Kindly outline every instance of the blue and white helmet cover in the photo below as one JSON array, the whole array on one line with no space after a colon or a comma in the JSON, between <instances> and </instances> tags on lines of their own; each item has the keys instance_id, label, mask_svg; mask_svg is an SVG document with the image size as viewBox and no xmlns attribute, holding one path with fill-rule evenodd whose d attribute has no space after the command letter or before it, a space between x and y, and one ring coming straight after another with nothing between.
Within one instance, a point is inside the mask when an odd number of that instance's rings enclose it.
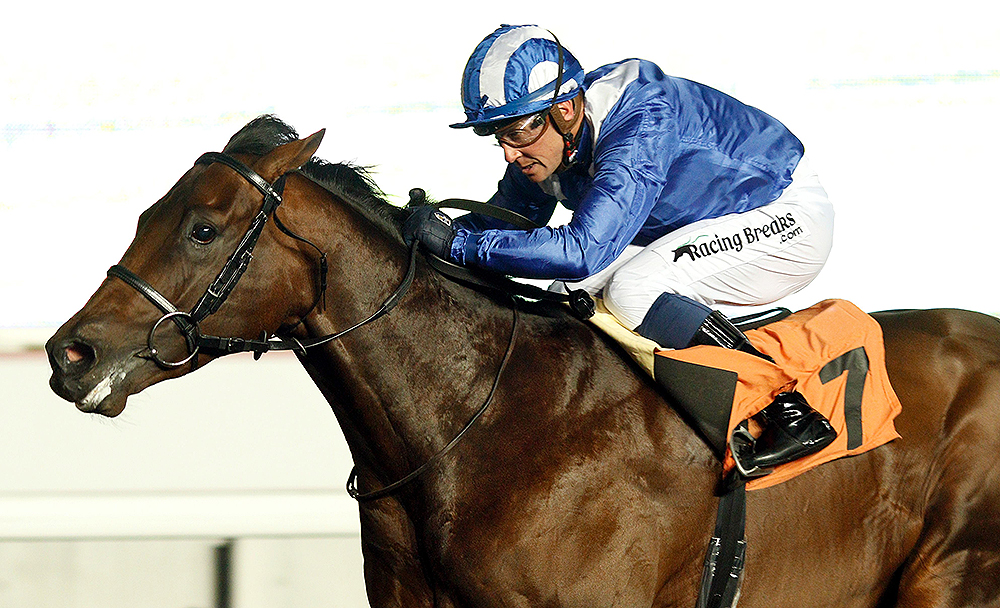
<instances>
[{"instance_id":1,"label":"blue and white helmet cover","mask_svg":"<svg viewBox=\"0 0 1000 608\"><path fill-rule=\"evenodd\" d=\"M467 120L450 126L454 128L470 127L516 117L529 115L546 109L552 105L558 73L559 44L548 30L534 25L511 26L503 25L478 44L467 63L462 80L462 98ZM563 47L563 73L559 96L555 98L556 103L572 99L583 85L585 71L574 56Z\"/></svg>"}]
</instances>

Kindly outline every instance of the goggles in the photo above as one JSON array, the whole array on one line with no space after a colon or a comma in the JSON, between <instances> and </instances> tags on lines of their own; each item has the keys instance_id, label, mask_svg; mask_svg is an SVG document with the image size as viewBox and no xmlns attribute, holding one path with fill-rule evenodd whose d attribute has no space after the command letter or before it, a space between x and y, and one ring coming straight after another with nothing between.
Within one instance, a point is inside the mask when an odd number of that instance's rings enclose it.
<instances>
[{"instance_id":1,"label":"goggles","mask_svg":"<svg viewBox=\"0 0 1000 608\"><path fill-rule=\"evenodd\" d=\"M491 135L495 136L499 144L514 148L522 148L532 145L541 138L549 124L548 117L550 109L542 112L492 125L485 125L474 127L474 132L479 136Z\"/></svg>"}]
</instances>

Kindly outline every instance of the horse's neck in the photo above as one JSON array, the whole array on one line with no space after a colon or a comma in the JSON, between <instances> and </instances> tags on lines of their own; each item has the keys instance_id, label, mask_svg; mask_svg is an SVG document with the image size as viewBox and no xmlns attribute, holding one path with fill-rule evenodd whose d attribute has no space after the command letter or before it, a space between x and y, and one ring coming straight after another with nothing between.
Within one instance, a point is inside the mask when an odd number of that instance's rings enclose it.
<instances>
[{"instance_id":1,"label":"horse's neck","mask_svg":"<svg viewBox=\"0 0 1000 608\"><path fill-rule=\"evenodd\" d=\"M336 413L357 465L385 485L419 467L455 437L486 399L495 380L512 334L513 310L433 273L421 259L411 289L391 313L304 357L302 362ZM494 456L499 443L509 442L511 451L523 444L543 455L552 450L546 428L574 429L579 436L596 438L630 432L629 445L645 440L656 454L656 461L677 469L711 470L711 451L669 410L654 388L597 335L562 314L546 317L523 314L509 369L504 371L496 403L480 423L507 430L505 436L464 440L463 449L474 447ZM326 309L309 316L305 325L313 338L350 327L376 310L404 279L408 257L401 243L366 226L339 223L331 227L338 255L330 267L331 284ZM581 439L575 449L589 443Z\"/></svg>"},{"instance_id":2,"label":"horse's neck","mask_svg":"<svg viewBox=\"0 0 1000 608\"><path fill-rule=\"evenodd\" d=\"M387 478L398 477L413 469L450 440L485 397L507 345L512 313L495 306L483 306L484 299L437 278L420 260L414 283L393 312L302 358L304 366L332 406L357 462ZM325 310L308 318L305 326L313 337L342 330L369 316L402 282L408 259L402 247L388 239L356 238L341 250L353 251L350 259L338 258L330 270L332 280Z\"/></svg>"}]
</instances>

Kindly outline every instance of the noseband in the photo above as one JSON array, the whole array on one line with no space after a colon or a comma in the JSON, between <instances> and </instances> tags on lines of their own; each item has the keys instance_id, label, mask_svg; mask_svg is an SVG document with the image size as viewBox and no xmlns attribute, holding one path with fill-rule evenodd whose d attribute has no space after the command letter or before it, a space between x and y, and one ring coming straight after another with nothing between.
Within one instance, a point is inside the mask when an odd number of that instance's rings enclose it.
<instances>
[{"instance_id":1,"label":"noseband","mask_svg":"<svg viewBox=\"0 0 1000 608\"><path fill-rule=\"evenodd\" d=\"M337 339L387 314L402 298L412 283L415 273L418 241L412 242L407 270L400 284L375 313L341 332L303 341L290 336L268 338L266 333L256 340L235 337L225 338L202 335L199 326L200 322L218 310L235 287L253 257L252 253L268 218L273 215L277 227L286 234L314 248L320 255L320 292L310 311L321 301L325 294L327 269L326 254L308 240L295 234L282 224L275 211L281 203L286 173L271 184L241 162L223 153L208 152L202 155L195 164L211 164L217 162L232 168L264 195L263 204L244 236L217 276L190 312L181 311L166 297L147 282L122 265L114 265L108 271L108 277L116 277L138 291L163 313L151 328L147 338L148 353L142 354L164 369L173 369L191 363L192 371L196 368L200 351L220 355L253 351L255 360L269 350L293 350L304 355L308 349ZM362 493L357 489L357 468L352 470L347 486L348 494L360 501L375 500L397 491L433 467L466 435L491 404L514 348L518 322L516 304L510 338L489 393L485 401L453 439L421 466L397 481L372 492ZM167 321L174 322L187 342L188 356L178 361L165 361L155 346L155 332Z\"/></svg>"},{"instance_id":2,"label":"noseband","mask_svg":"<svg viewBox=\"0 0 1000 608\"><path fill-rule=\"evenodd\" d=\"M269 217L273 216L278 229L293 238L308 245L320 253L319 293L309 312L314 309L324 297L327 285L327 255L310 241L290 231L278 218L276 211L281 203L286 174L281 176L272 184L237 159L223 153L209 152L200 156L194 164L221 163L231 168L263 194L264 198L261 208L231 256L190 312L182 311L150 284L122 265L114 265L108 271L108 277L116 277L138 291L164 314L154 323L147 337L148 352L142 354L164 369L174 369L190 363L193 371L198 365L197 355L202 352L216 356L244 352L253 352L256 360L265 352L273 350L293 350L304 355L307 349L335 340L389 312L401 298L413 281L416 247L412 248L408 270L400 285L374 314L344 331L309 340L300 340L289 335L268 338L266 332L256 339L202 335L199 323L219 309L236 286L253 257L253 251ZM155 345L157 329L169 320L175 324L186 341L188 353L182 360L172 361L164 359Z\"/></svg>"}]
</instances>

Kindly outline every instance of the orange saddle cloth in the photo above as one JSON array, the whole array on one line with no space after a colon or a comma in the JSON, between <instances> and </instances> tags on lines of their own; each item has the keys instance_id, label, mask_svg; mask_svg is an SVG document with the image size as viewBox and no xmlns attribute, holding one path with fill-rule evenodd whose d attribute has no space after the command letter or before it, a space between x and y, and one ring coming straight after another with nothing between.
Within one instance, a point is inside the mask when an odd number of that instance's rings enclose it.
<instances>
[{"instance_id":1,"label":"orange saddle cloth","mask_svg":"<svg viewBox=\"0 0 1000 608\"><path fill-rule=\"evenodd\" d=\"M827 300L761 328L747 331L747 336L756 348L775 359L775 364L747 353L708 346L699 346L678 350L655 350L654 375L672 401L696 402L694 406L717 416L706 436L722 458L727 472L735 466L727 443L735 427L771 403L779 391L798 390L818 412L826 416L838 434L835 441L820 452L776 468L771 474L747 483L748 491L775 485L831 460L864 452L899 438L892 421L901 412L901 405L888 380L881 328L873 318L845 300ZM727 401L733 405L726 418Z\"/></svg>"}]
</instances>

